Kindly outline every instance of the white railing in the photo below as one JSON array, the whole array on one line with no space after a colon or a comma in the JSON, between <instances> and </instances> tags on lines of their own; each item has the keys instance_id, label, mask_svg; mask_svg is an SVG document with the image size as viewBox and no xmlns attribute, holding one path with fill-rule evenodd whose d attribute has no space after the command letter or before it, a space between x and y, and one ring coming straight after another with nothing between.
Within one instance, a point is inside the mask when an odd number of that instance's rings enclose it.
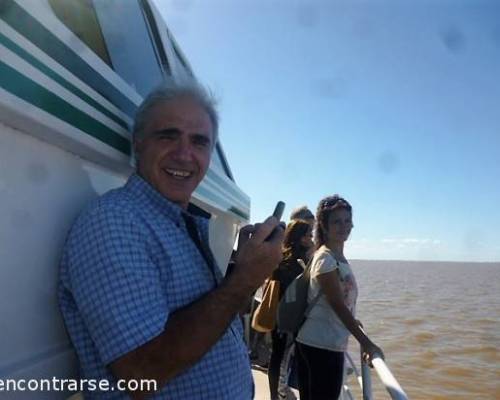
<instances>
[{"instance_id":1,"label":"white railing","mask_svg":"<svg viewBox=\"0 0 500 400\"><path fill-rule=\"evenodd\" d=\"M395 378L389 369L383 358L377 357L372 360L372 364L383 384L393 400L408 400L408 397Z\"/></svg>"},{"instance_id":2,"label":"white railing","mask_svg":"<svg viewBox=\"0 0 500 400\"><path fill-rule=\"evenodd\" d=\"M383 359L379 357L375 357L372 361L372 364L384 386L393 400L410 400L391 372ZM363 393L363 400L373 400L374 398L372 393L371 376L371 369L366 361L364 361L361 355L361 374L360 374L353 361L350 355L346 351L345 356L349 367L351 367ZM347 386L344 386L344 393L349 399L353 398L351 393Z\"/></svg>"}]
</instances>

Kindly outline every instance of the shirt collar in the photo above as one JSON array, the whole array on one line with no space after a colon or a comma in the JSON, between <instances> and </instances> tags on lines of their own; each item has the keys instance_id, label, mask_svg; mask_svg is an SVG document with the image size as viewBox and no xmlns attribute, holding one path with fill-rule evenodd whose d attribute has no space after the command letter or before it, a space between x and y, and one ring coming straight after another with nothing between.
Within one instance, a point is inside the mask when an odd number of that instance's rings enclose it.
<instances>
[{"instance_id":1,"label":"shirt collar","mask_svg":"<svg viewBox=\"0 0 500 400\"><path fill-rule=\"evenodd\" d=\"M133 196L138 198L142 201L145 201L152 205L157 210L177 224L184 224L183 214L189 215L195 219L195 221L200 222L207 219L205 218L194 214L183 209L182 207L166 198L148 182L136 173L133 173L128 180L126 184L127 189Z\"/></svg>"}]
</instances>

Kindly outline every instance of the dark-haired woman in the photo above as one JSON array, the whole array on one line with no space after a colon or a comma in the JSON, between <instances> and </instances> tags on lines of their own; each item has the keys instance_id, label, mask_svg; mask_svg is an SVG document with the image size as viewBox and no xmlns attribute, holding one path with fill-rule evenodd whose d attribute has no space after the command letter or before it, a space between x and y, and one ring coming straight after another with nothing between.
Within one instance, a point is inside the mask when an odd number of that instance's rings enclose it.
<instances>
[{"instance_id":1,"label":"dark-haired woman","mask_svg":"<svg viewBox=\"0 0 500 400\"><path fill-rule=\"evenodd\" d=\"M364 352L365 358L370 361L376 353L383 357L383 351L369 339L360 327L359 323L355 318L355 309L358 292L357 284L349 264L344 255L344 244L353 228L352 217L352 206L344 199L335 194L321 200L317 208L315 239L316 250L312 262L308 301L312 302L317 298L316 302L299 332L297 338L299 388L301 400L337 399L340 394L343 380L344 353L347 348L348 337L351 333L358 341Z\"/></svg>"},{"instance_id":2,"label":"dark-haired woman","mask_svg":"<svg viewBox=\"0 0 500 400\"><path fill-rule=\"evenodd\" d=\"M308 255L313 246L312 237L312 224L303 220L295 220L289 223L285 231L285 235L283 245L283 260L273 274L272 279L280 282L280 299L289 285L300 273L304 272L297 260L300 259L307 263L308 259ZM272 350L268 370L268 375L271 398L273 400L280 398L278 393L280 377L280 368L287 348L294 340L283 333L281 333L274 329L272 333ZM281 393L282 398L285 393Z\"/></svg>"}]
</instances>

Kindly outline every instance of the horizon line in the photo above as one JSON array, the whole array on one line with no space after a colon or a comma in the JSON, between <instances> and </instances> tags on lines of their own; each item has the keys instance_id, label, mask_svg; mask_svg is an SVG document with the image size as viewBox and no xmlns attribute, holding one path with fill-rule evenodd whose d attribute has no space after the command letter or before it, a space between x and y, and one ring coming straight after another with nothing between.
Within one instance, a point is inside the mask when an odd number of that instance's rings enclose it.
<instances>
[{"instance_id":1,"label":"horizon line","mask_svg":"<svg viewBox=\"0 0 500 400\"><path fill-rule=\"evenodd\" d=\"M460 263L493 264L500 264L500 260L498 261L480 261L474 260L476 261L464 260L426 260L404 259L377 259L357 258L351 258L350 261L378 261L401 262L424 262L429 263L434 262L434 263L438 262L445 263Z\"/></svg>"}]
</instances>

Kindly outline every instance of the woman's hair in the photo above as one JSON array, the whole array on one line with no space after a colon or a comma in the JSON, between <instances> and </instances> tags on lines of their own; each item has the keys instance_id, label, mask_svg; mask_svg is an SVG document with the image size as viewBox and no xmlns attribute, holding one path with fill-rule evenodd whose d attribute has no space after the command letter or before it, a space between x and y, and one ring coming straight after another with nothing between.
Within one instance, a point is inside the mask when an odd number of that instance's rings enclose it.
<instances>
[{"instance_id":1,"label":"woman's hair","mask_svg":"<svg viewBox=\"0 0 500 400\"><path fill-rule=\"evenodd\" d=\"M297 208L292 211L290 215L290 220L300 220L298 219L305 220L314 220L314 216L312 212L308 209L308 207L304 205Z\"/></svg>"},{"instance_id":2,"label":"woman's hair","mask_svg":"<svg viewBox=\"0 0 500 400\"><path fill-rule=\"evenodd\" d=\"M282 249L283 255L283 261L294 261L299 258L307 262L306 257L308 248L301 244L301 240L307 233L311 229L311 225L307 221L301 220L294 220L289 223L285 231L285 235Z\"/></svg>"},{"instance_id":3,"label":"woman's hair","mask_svg":"<svg viewBox=\"0 0 500 400\"><path fill-rule=\"evenodd\" d=\"M335 195L326 197L321 200L318 205L316 215L316 221L317 223L315 231L315 240L314 240L316 248L318 248L325 244L328 239L327 237L328 225L329 220L330 216L335 210L340 209L347 209L352 215L352 208L350 204L343 198L336 194Z\"/></svg>"}]
</instances>

